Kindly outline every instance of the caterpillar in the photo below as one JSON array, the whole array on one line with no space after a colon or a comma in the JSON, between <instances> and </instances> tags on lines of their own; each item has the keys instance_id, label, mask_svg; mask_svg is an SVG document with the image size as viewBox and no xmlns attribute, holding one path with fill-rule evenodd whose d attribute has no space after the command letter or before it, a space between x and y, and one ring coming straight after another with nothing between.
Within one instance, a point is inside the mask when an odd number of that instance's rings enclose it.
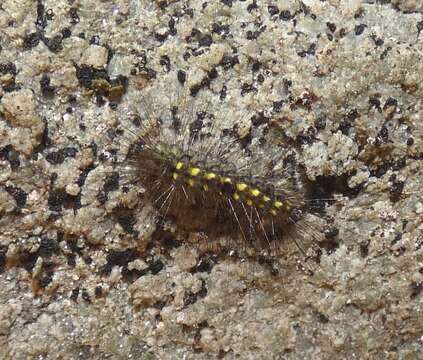
<instances>
[{"instance_id":1,"label":"caterpillar","mask_svg":"<svg viewBox=\"0 0 423 360\"><path fill-rule=\"evenodd\" d=\"M251 129L250 134L243 137L242 131L237 131L247 115L243 112L239 119L236 114L215 115L211 109L215 106L210 100L199 95L195 97L179 92L173 99L158 99L146 94L140 99L132 127L124 126L116 132L122 136L118 139L126 144L128 149L126 158L119 164L120 172L126 185L143 189L145 201L150 202L162 217L174 223L180 232L204 234L207 244L214 244L213 239L227 238L231 243L229 248L243 254L276 257L287 243L293 242L304 256L310 246L305 241L307 236L315 240L321 238L321 233L313 229L307 218L311 202L306 177L296 162L294 149L285 143L279 146L266 125Z\"/></svg>"}]
</instances>

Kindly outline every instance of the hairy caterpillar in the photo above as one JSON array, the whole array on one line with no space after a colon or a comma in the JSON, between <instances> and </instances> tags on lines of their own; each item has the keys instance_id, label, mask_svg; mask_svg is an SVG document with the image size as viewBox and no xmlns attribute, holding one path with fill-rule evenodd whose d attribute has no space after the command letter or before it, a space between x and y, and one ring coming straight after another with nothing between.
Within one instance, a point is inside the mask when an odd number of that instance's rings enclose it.
<instances>
[{"instance_id":1,"label":"hairy caterpillar","mask_svg":"<svg viewBox=\"0 0 423 360\"><path fill-rule=\"evenodd\" d=\"M145 197L163 217L174 222L179 231L206 234L206 242L212 243L215 238L228 238L243 254L254 255L276 256L289 238L304 255L309 247L305 241L307 236L315 239L321 235L311 227L307 219L311 201L308 194L307 181L295 160L295 152L287 145L277 145L265 125L253 128L247 141L239 135L239 128L245 114L239 118L235 115L217 116L212 112L213 104L209 100L178 94L175 99L155 99L148 95L143 94L133 127L123 127L121 140L128 144L128 156L120 165L120 172L128 185L145 189Z\"/></svg>"}]
</instances>

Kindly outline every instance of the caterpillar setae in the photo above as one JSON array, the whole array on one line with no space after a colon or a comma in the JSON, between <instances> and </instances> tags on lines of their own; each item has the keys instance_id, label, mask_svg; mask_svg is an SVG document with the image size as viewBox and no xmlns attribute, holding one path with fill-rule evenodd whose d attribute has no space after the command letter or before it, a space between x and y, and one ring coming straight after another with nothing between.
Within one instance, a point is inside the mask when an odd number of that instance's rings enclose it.
<instances>
[{"instance_id":1,"label":"caterpillar setae","mask_svg":"<svg viewBox=\"0 0 423 360\"><path fill-rule=\"evenodd\" d=\"M280 145L268 125L253 126L246 136L240 129L247 115L243 112L239 115L222 112L217 116L213 110L218 106L199 94L195 97L178 92L177 96L159 99L143 92L132 126L123 126L117 132L128 147L127 156L119 165L119 173L125 180L126 186L134 186L143 189L144 199L152 204L161 217L172 221L179 232L204 234L204 241L214 245L214 239L227 238L231 243L230 248L247 255L276 257L286 244L292 242L305 255L309 246L305 238L317 239L321 237L320 233L312 228L306 214L310 213L312 201L306 177L297 162L294 149L284 141Z\"/></svg>"}]
</instances>

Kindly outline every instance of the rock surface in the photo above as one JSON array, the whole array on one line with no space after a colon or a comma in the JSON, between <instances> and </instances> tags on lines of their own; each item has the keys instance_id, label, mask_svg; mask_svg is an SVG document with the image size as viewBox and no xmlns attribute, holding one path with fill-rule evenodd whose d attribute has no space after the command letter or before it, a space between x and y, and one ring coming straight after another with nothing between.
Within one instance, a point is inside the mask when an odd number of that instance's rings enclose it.
<instances>
[{"instance_id":1,"label":"rock surface","mask_svg":"<svg viewBox=\"0 0 423 360\"><path fill-rule=\"evenodd\" d=\"M4 1L0 6L0 359L368 359L423 359L423 8L420 1L246 1L226 0L207 2L158 0L154 1ZM311 273L300 268L295 248L287 251L275 276L266 265L256 261L203 254L193 233L186 243L159 238L156 212L133 191L124 191L113 174L113 158L123 158L128 150L126 144L115 145L106 130L130 122L147 89L155 99L165 98L180 85L213 104L211 110L236 128L241 139L263 120L276 135L282 133L300 149L300 161L309 180L315 182L318 196L328 198L325 214L327 229L319 266Z\"/></svg>"}]
</instances>

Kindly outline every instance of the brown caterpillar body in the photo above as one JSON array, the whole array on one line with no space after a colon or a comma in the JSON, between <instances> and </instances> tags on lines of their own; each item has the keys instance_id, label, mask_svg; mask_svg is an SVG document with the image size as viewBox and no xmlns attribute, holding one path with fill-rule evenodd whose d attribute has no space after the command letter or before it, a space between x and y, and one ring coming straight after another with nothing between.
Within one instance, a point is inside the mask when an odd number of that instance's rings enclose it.
<instances>
[{"instance_id":1,"label":"brown caterpillar body","mask_svg":"<svg viewBox=\"0 0 423 360\"><path fill-rule=\"evenodd\" d=\"M287 238L292 239L303 253L302 239L303 233L310 230L304 216L307 210L306 188L300 173L292 161L288 161L292 156L290 149L276 146L268 140L262 140L246 148L241 146L239 139L218 127L219 120L205 110L197 100L187 98L183 100L179 97L174 105L167 108L154 109L151 103L144 104L145 113L140 115L141 126L137 129L127 131L131 145L124 171L128 182L145 189L147 197L153 204L160 214L172 219L180 231L205 233L210 239L225 236L229 237L243 248L249 248L256 252L275 255Z\"/></svg>"}]
</instances>

